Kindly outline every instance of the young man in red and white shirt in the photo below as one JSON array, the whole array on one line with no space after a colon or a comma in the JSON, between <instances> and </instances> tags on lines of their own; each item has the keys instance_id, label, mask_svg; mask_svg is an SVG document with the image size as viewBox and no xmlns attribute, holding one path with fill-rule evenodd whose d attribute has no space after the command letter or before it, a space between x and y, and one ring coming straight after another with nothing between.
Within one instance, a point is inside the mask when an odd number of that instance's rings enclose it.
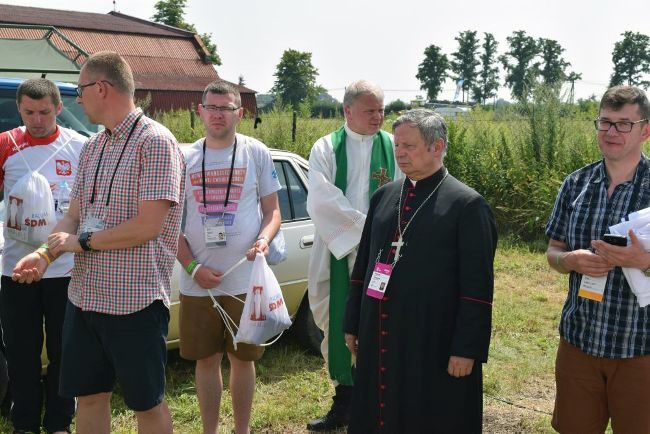
<instances>
[{"instance_id":1,"label":"young man in red and white shirt","mask_svg":"<svg viewBox=\"0 0 650 434\"><path fill-rule=\"evenodd\" d=\"M29 229L30 219L20 213L22 199L10 195L14 186L23 176L45 164L39 171L49 182L55 199L70 192L66 186L72 186L77 172L79 155L86 138L74 131L57 125L56 118L63 108L57 85L46 79L30 79L22 83L17 90L17 104L24 126L0 134L0 180L3 184L8 217L4 229L5 241L3 257L0 297L0 321L2 325L12 398L11 419L16 432L40 432L43 391L41 380L41 352L43 344L43 324L45 324L46 344L49 363L45 380L45 411L42 424L48 433L63 433L68 429L75 411L74 399L61 397L58 392L62 329L73 258L71 253L65 254L47 270L39 282L19 283L11 279L13 268L22 257L34 250L35 246L23 241L25 238L14 235ZM57 215L63 215L57 208Z\"/></svg>"}]
</instances>

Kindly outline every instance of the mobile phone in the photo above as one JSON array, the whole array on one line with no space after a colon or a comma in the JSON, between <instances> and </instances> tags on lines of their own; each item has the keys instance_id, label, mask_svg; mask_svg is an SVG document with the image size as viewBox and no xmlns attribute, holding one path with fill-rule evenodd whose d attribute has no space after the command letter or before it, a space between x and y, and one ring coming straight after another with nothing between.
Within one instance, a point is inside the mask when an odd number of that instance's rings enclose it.
<instances>
[{"instance_id":1,"label":"mobile phone","mask_svg":"<svg viewBox=\"0 0 650 434\"><path fill-rule=\"evenodd\" d=\"M625 236L613 234L604 234L603 239L606 243L618 246L627 246L627 237Z\"/></svg>"}]
</instances>

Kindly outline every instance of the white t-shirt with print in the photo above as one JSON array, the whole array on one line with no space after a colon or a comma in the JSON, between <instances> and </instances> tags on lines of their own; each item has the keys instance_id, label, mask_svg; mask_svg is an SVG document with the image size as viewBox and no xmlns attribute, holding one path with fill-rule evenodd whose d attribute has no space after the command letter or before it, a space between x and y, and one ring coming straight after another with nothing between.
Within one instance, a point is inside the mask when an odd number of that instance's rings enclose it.
<instances>
[{"instance_id":1,"label":"white t-shirt with print","mask_svg":"<svg viewBox=\"0 0 650 434\"><path fill-rule=\"evenodd\" d=\"M226 237L226 246L210 248L206 247L203 222L206 212L203 200L202 175L203 139L182 148L186 162L185 221L184 232L191 251L198 262L221 272L225 272L240 260L255 242L259 234L262 218L259 198L277 192L281 188L269 150L262 142L247 136L236 134L236 149L231 187L226 210L224 208L234 146L223 149L211 149L206 147L205 158L206 185L206 199L208 210L212 216L220 216L224 213ZM252 268L252 262L246 261L225 277L217 289L213 293L217 295L224 294L237 295L246 293ZM199 286L186 272L181 274L180 293L190 296L208 296L207 291Z\"/></svg>"},{"instance_id":2,"label":"white t-shirt with print","mask_svg":"<svg viewBox=\"0 0 650 434\"><path fill-rule=\"evenodd\" d=\"M34 170L49 159L47 163L39 172L49 181L55 202L59 194L60 185L65 181L70 189L72 189L77 171L79 154L87 138L70 129L58 127L51 136L40 138L33 138L23 125L10 131L0 134L0 178L4 184L4 195L6 207L7 219L16 214L10 207L15 206L9 199L9 193L18 180L28 173L30 169ZM2 275L11 276L18 260L35 250L37 246L13 239L5 234L5 243L2 258ZM73 257L72 253L65 253L50 265L44 274L44 278L51 278L69 276L73 266ZM9 133L20 147L20 155L13 142L8 135ZM62 216L57 211L57 219ZM15 222L21 226L25 222ZM66 146L57 152L62 145ZM30 166L25 165L25 159Z\"/></svg>"}]
</instances>

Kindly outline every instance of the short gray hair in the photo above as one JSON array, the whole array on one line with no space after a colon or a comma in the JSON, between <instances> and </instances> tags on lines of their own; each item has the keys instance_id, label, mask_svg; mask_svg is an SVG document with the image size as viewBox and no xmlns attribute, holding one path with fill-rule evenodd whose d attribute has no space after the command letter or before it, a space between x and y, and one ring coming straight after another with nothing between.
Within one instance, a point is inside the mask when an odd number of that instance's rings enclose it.
<instances>
[{"instance_id":1,"label":"short gray hair","mask_svg":"<svg viewBox=\"0 0 650 434\"><path fill-rule=\"evenodd\" d=\"M233 94L235 98L235 104L239 107L241 107L241 96L239 91L235 85L231 83L224 80L218 79L208 84L204 90L202 97L202 104L204 104L208 93L216 94L220 95Z\"/></svg>"},{"instance_id":2,"label":"short gray hair","mask_svg":"<svg viewBox=\"0 0 650 434\"><path fill-rule=\"evenodd\" d=\"M397 118L393 124L393 133L399 125L408 124L412 125L418 129L424 140L427 148L430 148L436 140L442 138L444 142L444 149L446 153L448 138L447 126L442 116L429 109L414 109L406 112Z\"/></svg>"},{"instance_id":3,"label":"short gray hair","mask_svg":"<svg viewBox=\"0 0 650 434\"><path fill-rule=\"evenodd\" d=\"M384 92L379 86L366 80L359 80L352 83L346 87L343 102L344 107L350 107L361 95L372 95L378 100L383 102L384 98Z\"/></svg>"}]
</instances>

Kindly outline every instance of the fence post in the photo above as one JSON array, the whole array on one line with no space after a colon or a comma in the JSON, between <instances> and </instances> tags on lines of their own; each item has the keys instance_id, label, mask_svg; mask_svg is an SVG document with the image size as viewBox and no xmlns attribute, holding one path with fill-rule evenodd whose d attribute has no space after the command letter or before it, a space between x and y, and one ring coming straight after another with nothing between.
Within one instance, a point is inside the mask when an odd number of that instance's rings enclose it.
<instances>
[{"instance_id":1,"label":"fence post","mask_svg":"<svg viewBox=\"0 0 650 434\"><path fill-rule=\"evenodd\" d=\"M195 126L195 119L196 115L195 112L195 108L194 103L191 103L190 110L190 125L192 130L194 130Z\"/></svg>"},{"instance_id":2,"label":"fence post","mask_svg":"<svg viewBox=\"0 0 650 434\"><path fill-rule=\"evenodd\" d=\"M293 111L292 122L292 143L295 143L296 139L296 135L297 119L297 111Z\"/></svg>"}]
</instances>

